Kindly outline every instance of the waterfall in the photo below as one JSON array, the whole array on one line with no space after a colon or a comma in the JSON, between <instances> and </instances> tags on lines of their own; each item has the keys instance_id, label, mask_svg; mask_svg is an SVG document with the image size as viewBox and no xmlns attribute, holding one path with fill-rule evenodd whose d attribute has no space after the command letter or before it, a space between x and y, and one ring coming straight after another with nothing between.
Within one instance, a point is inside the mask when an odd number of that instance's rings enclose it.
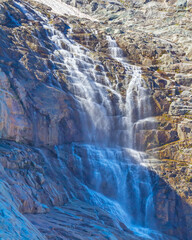
<instances>
[{"instance_id":1,"label":"waterfall","mask_svg":"<svg viewBox=\"0 0 192 240\"><path fill-rule=\"evenodd\" d=\"M130 65L124 56L122 51L111 37L107 37L110 57L119 62L124 68L126 72L126 76L132 76L125 79L126 93L125 99L123 99L120 92L117 87L113 87L110 81L107 77L102 62L96 60L91 57L91 51L76 42L68 35L64 34L49 23L47 17L34 10L34 16L29 15L34 19L39 18L41 23L46 30L48 39L55 46L55 50L51 52L50 60L54 63L59 63L64 72L68 82L68 90L75 99L77 104L77 110L81 119L81 127L83 135L83 142L79 143L72 143L70 147L65 145L59 146L55 146L55 151L58 157L59 168L64 169L69 169L74 178L77 185L82 187L80 188L70 187L70 195L78 197L79 195L84 201L98 206L109 212L112 216L122 222L139 235L151 239L150 235L151 229L156 229L153 202L153 192L150 172L145 165L145 154L136 150L141 148L137 146L134 129L137 129L137 123L142 130L141 120L144 122L150 115L150 102L145 82L142 78L140 67ZM117 101L112 103L109 92L115 96ZM58 83L57 87L62 89L58 78ZM164 239L159 236L156 235L156 239ZM98 66L103 71L96 71ZM70 153L70 158L63 157ZM26 7L22 12L27 12ZM118 108L118 112L113 110Z\"/></svg>"},{"instance_id":2,"label":"waterfall","mask_svg":"<svg viewBox=\"0 0 192 240\"><path fill-rule=\"evenodd\" d=\"M154 218L153 206L153 202L150 201L150 210L147 206L153 195L150 175L147 169L142 166L143 157L142 153L129 149L135 148L134 137L134 126L136 122L150 114L144 106L148 104L145 100L147 91L144 86L144 82L141 77L141 68L129 65L124 59L120 48L113 46L111 50L111 56L120 62L126 70L126 74L131 76L131 82L126 81L127 88L125 101L123 101L120 93L112 88L111 84L105 73L101 62L93 60L90 56L90 51L72 40L69 36L67 37L50 25L43 26L47 29L50 40L55 43L56 49L52 57L63 63L66 69L67 78L70 83L69 89L78 102L79 109L82 125L82 131L84 135L84 143L73 143L71 152L74 159L66 165L85 188L84 200L100 207L104 209L131 228L133 226L151 227L155 224L148 219ZM118 100L116 108L119 107L119 115L114 115L113 106L108 91L112 92ZM96 66L99 65L103 72L97 72ZM57 155L62 156L58 153L62 148L61 146L59 151L57 147ZM108 38L109 46L113 41ZM64 44L65 49L61 48ZM128 147L123 149L121 146ZM133 107L135 111L131 111ZM115 130L114 126L118 127ZM141 233L144 234L144 229ZM142 230L140 229L137 234Z\"/></svg>"}]
</instances>

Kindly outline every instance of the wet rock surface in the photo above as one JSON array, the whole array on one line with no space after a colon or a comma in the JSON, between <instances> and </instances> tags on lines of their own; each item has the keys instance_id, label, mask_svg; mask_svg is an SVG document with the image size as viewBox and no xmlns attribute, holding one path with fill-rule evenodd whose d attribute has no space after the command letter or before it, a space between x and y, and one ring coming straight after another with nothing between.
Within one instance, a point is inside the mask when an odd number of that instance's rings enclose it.
<instances>
[{"instance_id":1,"label":"wet rock surface","mask_svg":"<svg viewBox=\"0 0 192 240\"><path fill-rule=\"evenodd\" d=\"M94 180L91 175L93 168L96 169L98 153L94 146L89 146L96 159L91 166L88 157L90 153L86 147L77 144L76 148L70 145L62 146L57 149L48 150L44 148L35 148L8 141L1 141L0 156L1 178L4 182L1 188L2 197L0 201L2 212L0 219L4 225L4 230L11 226L11 230L8 234L7 230L1 235L3 239L9 237L9 239L30 239L31 235L35 239L53 239L57 238L66 239L89 239L90 237L94 239L106 239L114 237L118 239L147 239L151 237L167 239L178 239L173 237L176 234L182 237L185 236L184 230L185 216L182 211L178 211L178 215L171 211L160 212L167 202L166 196L174 196L172 199L174 205L177 199L177 208L182 209L184 203L163 180L160 184L154 185L157 205L157 218L164 234L146 228L132 227L128 228L120 217L119 212L119 206L114 206L112 201L121 187L117 185L117 181L115 173L111 177L111 171L116 171L112 166L100 173L104 181L100 182L104 184L102 192L107 196L110 196L109 200L100 198L100 195L95 191L98 184L94 185L92 181ZM141 168L140 173L142 182L146 178L145 174L145 170ZM134 180L129 178L127 181L127 187ZM130 205L135 213L137 212L136 206ZM83 171L85 163L87 167L87 172ZM107 182L107 173L110 177L110 182ZM182 222L176 222L175 219L183 219ZM100 167L106 162L101 160ZM103 154L107 151L103 148ZM164 202L160 201L163 196ZM112 184L114 189L111 188L110 183ZM173 218L169 219L171 213ZM135 165L136 174L137 165ZM158 188L161 184L162 188ZM186 207L190 208L186 203ZM106 210L102 210L105 206ZM159 179L154 176L154 179ZM174 209L172 205L169 206Z\"/></svg>"},{"instance_id":2,"label":"wet rock surface","mask_svg":"<svg viewBox=\"0 0 192 240\"><path fill-rule=\"evenodd\" d=\"M52 209L49 213L39 216L38 221L36 215L29 214L25 215L48 239L82 239L113 239L111 238L124 240L124 239L136 240L145 239L138 236L134 236L135 234L130 230L126 228L126 226L121 223L113 222L113 219L105 212L100 209L84 203L79 201L75 201L65 205L62 207L56 207Z\"/></svg>"}]
</instances>

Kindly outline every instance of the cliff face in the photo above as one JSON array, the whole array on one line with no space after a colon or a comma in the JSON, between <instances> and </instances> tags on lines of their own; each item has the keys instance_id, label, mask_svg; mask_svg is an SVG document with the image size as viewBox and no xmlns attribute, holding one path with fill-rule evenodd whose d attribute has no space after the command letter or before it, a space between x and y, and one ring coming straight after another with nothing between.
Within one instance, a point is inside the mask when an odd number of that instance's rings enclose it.
<instances>
[{"instance_id":1,"label":"cliff face","mask_svg":"<svg viewBox=\"0 0 192 240\"><path fill-rule=\"evenodd\" d=\"M50 41L46 35L46 32L42 25L37 22L29 21L25 15L25 10L20 9L20 6L7 2L1 9L3 18L1 32L1 94L3 98L1 104L1 114L4 119L1 123L1 138L39 145L56 145L63 141L59 137L58 133L64 131L65 126L68 132L66 141L71 141L74 135L78 135L78 130L71 119L70 115L76 116L77 112L73 113L73 101L69 95L65 92L58 91L56 88L60 81L63 87L65 87L65 79L63 75L59 79L58 67L48 59L52 57L50 52L55 50L55 46ZM61 27L65 28L65 24Z\"/></svg>"},{"instance_id":2,"label":"cliff face","mask_svg":"<svg viewBox=\"0 0 192 240\"><path fill-rule=\"evenodd\" d=\"M1 218L6 230L11 225L12 231L8 237L8 229L3 232L2 239L32 239L39 239L59 237L66 239L77 239L77 231L73 229L80 217L83 222L79 230L79 239L84 239L84 224L90 232L89 219L94 223L92 234L98 233L93 238L105 239L109 236L104 232L109 230L115 237L121 235L121 239L145 239L126 227L119 219L117 228L114 216L98 207L95 214L93 207L98 196L89 192L85 185L92 186L91 176L94 163L90 163L89 157L91 151L97 163L97 149L73 146L72 142L85 142L85 131L88 136L86 140L90 140L88 132L92 132L91 117L87 115L86 130L82 126L82 106L75 100L83 97L79 87L69 81L74 81L73 77L81 79L81 73L87 74L84 70L89 68L93 76L97 76L98 85L107 88L105 100L101 99L99 89L94 99L95 103L106 106L108 98L113 108L106 114L115 119L111 129L104 125L98 128L111 138L116 136L115 128L119 126L116 117L120 114L119 101L126 102L128 85L132 82L131 76L127 76L127 65L116 57L120 47L123 55L132 65L141 66L144 91L144 98L148 97L150 112L143 105L146 99L135 105L138 98L137 90L132 88L134 103L131 113L134 123L134 149L146 151L147 166L151 172L154 190L155 213L159 228L165 234L162 239L172 239L172 235L179 239L191 239L191 194L192 104L192 77L191 12L191 1L185 1L80 1L64 1L76 7L61 11L52 5L55 1L43 5L46 1L8 1L1 1L0 10L0 114L1 118L0 127L1 144L0 153L2 188L1 206L3 210ZM110 187L103 171L104 180L100 191L110 198L115 196L115 190ZM80 199L73 203L68 203L64 209L53 209L53 206L63 206L72 198ZM48 221L55 215L59 216L54 224ZM101 140L100 131L95 131L95 138ZM124 146L124 134L119 139L120 145ZM114 175L110 180L111 185L115 186L116 182ZM40 214L40 224L36 223L36 214ZM59 228L63 218L69 225L66 231L66 222ZM78 76L72 66L78 64ZM145 179L145 170L141 169L139 173ZM71 64L71 56L78 59ZM112 162L108 167L114 173ZM106 82L106 76L110 83L110 89ZM139 73L131 67L130 72ZM26 215L33 225L20 213ZM87 108L91 111L90 105L86 102ZM104 123L99 119L98 126ZM56 229L54 233L48 229ZM116 39L117 45L111 39ZM65 51L65 58L61 53ZM109 153L104 152L102 157ZM97 117L97 112L92 114ZM152 237L157 236L150 233ZM88 202L85 207L84 202Z\"/></svg>"}]
</instances>

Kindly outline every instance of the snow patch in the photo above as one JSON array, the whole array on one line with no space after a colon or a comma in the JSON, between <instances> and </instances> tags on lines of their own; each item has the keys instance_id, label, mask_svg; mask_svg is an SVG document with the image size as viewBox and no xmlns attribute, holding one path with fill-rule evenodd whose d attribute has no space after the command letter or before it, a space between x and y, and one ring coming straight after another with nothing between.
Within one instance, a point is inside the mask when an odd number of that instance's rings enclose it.
<instances>
[{"instance_id":1,"label":"snow patch","mask_svg":"<svg viewBox=\"0 0 192 240\"><path fill-rule=\"evenodd\" d=\"M35 0L35 1L46 5L52 8L52 11L57 14L62 15L70 15L75 16L79 18L84 18L88 19L92 21L98 21L98 20L88 15L81 12L76 8L69 5L65 3L60 0Z\"/></svg>"}]
</instances>

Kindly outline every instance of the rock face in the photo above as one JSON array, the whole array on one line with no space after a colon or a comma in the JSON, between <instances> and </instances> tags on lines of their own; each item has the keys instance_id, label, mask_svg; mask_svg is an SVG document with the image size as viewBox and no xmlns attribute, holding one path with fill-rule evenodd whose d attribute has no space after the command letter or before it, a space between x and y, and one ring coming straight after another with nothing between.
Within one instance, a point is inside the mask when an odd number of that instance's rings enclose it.
<instances>
[{"instance_id":1,"label":"rock face","mask_svg":"<svg viewBox=\"0 0 192 240\"><path fill-rule=\"evenodd\" d=\"M4 20L1 32L1 70L0 74L1 84L1 115L3 120L1 122L1 137L5 139L40 145L55 145L61 143L65 139L60 139L59 132L67 130L69 138L65 141L71 141L74 135L78 138L79 133L70 117L71 113L74 117L78 112L73 113L74 110L73 101L67 93L59 91L57 88L56 78L58 78L57 67L50 64L49 58L50 50L54 51L54 47L46 37L46 32L41 25L36 22L35 27L29 24L23 12L15 2L11 9L10 5L6 5L2 10L2 15L6 16L8 11L13 15ZM65 76L59 78L63 87L65 84ZM51 69L56 69L51 74ZM38 40L38 34L41 41Z\"/></svg>"},{"instance_id":2,"label":"rock face","mask_svg":"<svg viewBox=\"0 0 192 240\"><path fill-rule=\"evenodd\" d=\"M67 239L81 239L81 240L90 238L97 239L106 239L107 237L114 238L118 238L124 240L128 239L133 240L139 240L144 239L138 236L134 236L132 232L124 226L122 224L123 231L115 228L116 227L112 220L106 213L99 208L95 209L93 206L85 204L81 201L77 201L70 203L66 204L64 208L62 207L56 207L49 212L49 214L41 215L37 222L36 215L28 214L27 217L39 230L44 232L45 236L49 239L53 239L57 237L63 236ZM73 226L76 225L76 229L78 229L78 233L74 231Z\"/></svg>"},{"instance_id":3,"label":"rock face","mask_svg":"<svg viewBox=\"0 0 192 240\"><path fill-rule=\"evenodd\" d=\"M138 109L132 108L132 114L134 123L135 149L148 152L147 160L153 181L154 192L155 212L159 228L165 235L157 239L178 239L187 240L192 238L191 226L192 182L191 178L192 142L192 66L191 23L192 4L191 0L173 1L102 1L63 1L76 7L83 12L80 19L75 11L72 15L64 14L60 16L51 10L50 4L42 6L42 1L22 1L2 0L0 7L0 132L0 154L2 189L0 202L2 207L1 221L5 230L1 239L55 239L50 229L56 229L55 234L63 239L68 239L65 226L68 222L68 217L60 230L60 219L56 219L55 225L50 222L48 228L44 223L57 212L62 212L62 218L70 215L70 239L84 239L84 224L88 224L90 218L94 224L94 229L87 237L94 235L94 239L110 239L114 236L118 239L145 239L128 228L120 221L115 226L114 219L107 212L82 203L91 196L86 187L79 184L78 178L81 174L86 175L87 183L91 186L89 171L90 164L86 164L87 172L81 172L74 162L83 157L86 163L88 152L75 152L76 160L69 150L60 153L58 145L69 145L73 142L82 142L84 138L84 131L82 127L82 109L75 99L74 93L81 98L80 92L70 86L70 77L73 73L69 71L66 59L62 59L60 52L65 51L76 56L74 50L63 41L57 42L54 32L58 31L62 34L80 44L89 58L97 73L100 85L106 85L105 75L110 82L107 95L113 106L112 112L108 113L111 117L118 116L120 109L116 107L120 101L114 91L117 91L124 104L126 100L126 91L131 80L123 63L112 57L107 35L115 39L119 47L123 50L122 55L127 58L130 63L142 68L142 77L151 108L151 116L145 115L144 107L140 109L142 117L139 122ZM72 198L78 198L80 202L55 210L52 206L63 206ZM73 227L77 224L77 218L83 221L79 229ZM83 66L80 61L79 66L79 80ZM41 214L39 218L39 227L36 221L36 214ZM133 91L133 100L137 100L137 93ZM30 223L22 214L27 214L27 217L35 226ZM107 188L107 179L103 184L103 189ZM90 121L85 124L90 131ZM95 235L95 223L99 230ZM120 238L119 228L124 232ZM77 215L77 204L81 206ZM115 120L114 129L119 124ZM98 94L97 101L102 102ZM107 236L104 224L109 232Z\"/></svg>"},{"instance_id":4,"label":"rock face","mask_svg":"<svg viewBox=\"0 0 192 240\"><path fill-rule=\"evenodd\" d=\"M3 239L29 239L31 238L37 240L43 240L44 238L42 234L21 214L18 210L12 195L11 193L11 189L9 188L8 183L2 180L0 184L1 188L1 195L0 199L1 209L1 214L0 221L2 230L0 236ZM1 171L3 171L3 169L1 166Z\"/></svg>"}]
</instances>

